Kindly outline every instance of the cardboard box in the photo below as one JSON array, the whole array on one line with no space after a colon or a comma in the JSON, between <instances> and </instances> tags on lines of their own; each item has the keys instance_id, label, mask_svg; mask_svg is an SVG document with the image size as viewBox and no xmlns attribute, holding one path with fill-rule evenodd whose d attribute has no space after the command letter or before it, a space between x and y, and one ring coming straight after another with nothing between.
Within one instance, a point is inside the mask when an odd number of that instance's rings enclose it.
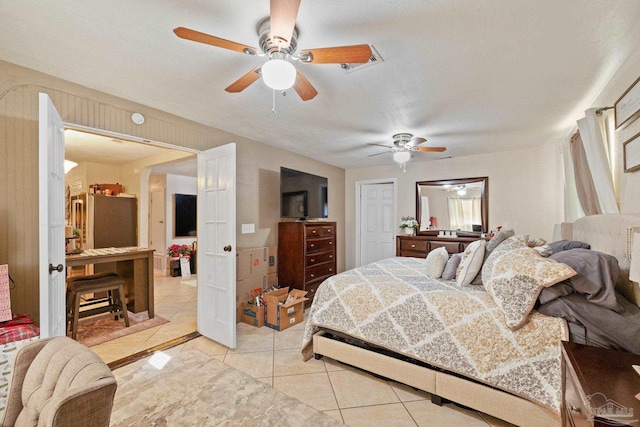
<instances>
[{"instance_id":1,"label":"cardboard box","mask_svg":"<svg viewBox=\"0 0 640 427\"><path fill-rule=\"evenodd\" d=\"M268 247L260 247L258 248L252 248L238 249L236 253L237 258L236 263L236 281L254 277L261 277L267 275L269 268Z\"/></svg>"},{"instance_id":2,"label":"cardboard box","mask_svg":"<svg viewBox=\"0 0 640 427\"><path fill-rule=\"evenodd\" d=\"M277 273L277 246L270 246L272 247L268 247L267 255L268 269L268 274L273 274Z\"/></svg>"},{"instance_id":3,"label":"cardboard box","mask_svg":"<svg viewBox=\"0 0 640 427\"><path fill-rule=\"evenodd\" d=\"M294 289L290 292L288 287L284 288L278 289L263 295L266 309L265 314L265 325L273 329L281 331L302 322L304 317L304 302L310 300L304 296L308 293L302 290Z\"/></svg>"},{"instance_id":4,"label":"cardboard box","mask_svg":"<svg viewBox=\"0 0 640 427\"><path fill-rule=\"evenodd\" d=\"M258 306L244 302L241 305L242 313L240 321L259 328L264 326L265 314L265 306Z\"/></svg>"}]
</instances>

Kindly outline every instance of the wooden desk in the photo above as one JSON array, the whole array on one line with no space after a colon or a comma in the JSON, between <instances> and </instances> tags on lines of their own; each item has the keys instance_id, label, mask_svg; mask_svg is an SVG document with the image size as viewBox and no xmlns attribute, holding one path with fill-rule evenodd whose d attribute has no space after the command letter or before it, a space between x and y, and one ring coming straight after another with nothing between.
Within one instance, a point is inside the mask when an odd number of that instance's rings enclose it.
<instances>
[{"instance_id":1,"label":"wooden desk","mask_svg":"<svg viewBox=\"0 0 640 427\"><path fill-rule=\"evenodd\" d=\"M91 250L77 255L70 255L66 257L66 267L81 266L91 264L112 263L116 263L116 272L125 282L125 293L127 300L127 304L129 311L137 313L148 310L149 319L154 317L154 288L153 265L153 254L154 250L146 249L137 249L133 250L128 250L120 253L98 254L94 254Z\"/></svg>"}]
</instances>

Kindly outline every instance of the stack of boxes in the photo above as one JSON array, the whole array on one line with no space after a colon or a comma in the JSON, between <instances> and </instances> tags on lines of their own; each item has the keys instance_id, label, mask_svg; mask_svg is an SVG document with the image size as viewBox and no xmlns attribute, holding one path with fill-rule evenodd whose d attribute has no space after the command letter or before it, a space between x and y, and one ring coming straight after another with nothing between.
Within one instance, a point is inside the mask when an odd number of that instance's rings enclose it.
<instances>
[{"instance_id":1,"label":"stack of boxes","mask_svg":"<svg viewBox=\"0 0 640 427\"><path fill-rule=\"evenodd\" d=\"M248 301L253 300L253 307L255 307L255 290L259 288L264 291L272 288L277 285L277 246L263 247L238 249L236 253L237 258L236 263L236 281L237 317L238 322L243 321L243 304L246 306Z\"/></svg>"},{"instance_id":2,"label":"stack of boxes","mask_svg":"<svg viewBox=\"0 0 640 427\"><path fill-rule=\"evenodd\" d=\"M277 246L267 247L237 249L237 280L236 284L237 306L237 321L246 323L256 327L266 326L281 331L302 322L304 314L304 303L309 299L304 297L308 292L294 289L289 292L289 287L273 290L277 285Z\"/></svg>"}]
</instances>

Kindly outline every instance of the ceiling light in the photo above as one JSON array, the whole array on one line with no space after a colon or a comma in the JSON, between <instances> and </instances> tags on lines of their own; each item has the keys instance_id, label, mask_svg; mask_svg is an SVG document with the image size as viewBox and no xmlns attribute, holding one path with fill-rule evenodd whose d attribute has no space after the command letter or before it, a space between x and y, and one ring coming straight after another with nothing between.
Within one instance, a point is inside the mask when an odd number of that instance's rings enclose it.
<instances>
[{"instance_id":1,"label":"ceiling light","mask_svg":"<svg viewBox=\"0 0 640 427\"><path fill-rule=\"evenodd\" d=\"M269 87L275 90L286 90L294 85L296 78L296 69L292 64L284 59L272 58L263 65L261 69L261 72L264 83Z\"/></svg>"},{"instance_id":2,"label":"ceiling light","mask_svg":"<svg viewBox=\"0 0 640 427\"><path fill-rule=\"evenodd\" d=\"M64 172L65 174L78 165L77 163L69 160L64 159Z\"/></svg>"},{"instance_id":3,"label":"ceiling light","mask_svg":"<svg viewBox=\"0 0 640 427\"><path fill-rule=\"evenodd\" d=\"M399 163L403 163L407 162L410 158L411 156L410 152L406 151L396 151L393 155L394 162L395 161Z\"/></svg>"}]
</instances>

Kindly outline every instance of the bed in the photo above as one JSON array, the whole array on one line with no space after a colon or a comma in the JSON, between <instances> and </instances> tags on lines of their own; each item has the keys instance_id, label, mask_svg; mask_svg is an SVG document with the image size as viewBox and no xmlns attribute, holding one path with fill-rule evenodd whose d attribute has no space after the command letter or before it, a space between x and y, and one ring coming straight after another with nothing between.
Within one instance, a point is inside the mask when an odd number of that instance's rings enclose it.
<instances>
[{"instance_id":1,"label":"bed","mask_svg":"<svg viewBox=\"0 0 640 427\"><path fill-rule=\"evenodd\" d=\"M446 399L522 426L561 425L561 359L560 341L574 337L565 319L542 314L537 310L528 311L523 319L504 309L492 288L488 293L482 285L458 286L455 282L430 278L425 272L425 260L410 258L390 258L333 276L319 287L310 311L303 341L303 354L305 358L325 356L431 393L434 401ZM640 227L640 215L596 215L580 219L573 224L572 239L588 243L592 250L608 253L617 259L620 271L617 289L637 305L639 289L628 280L627 237L629 227ZM563 263L557 262L557 283L577 273L568 275ZM520 295L507 296L507 305L510 299L519 299ZM526 253L525 248L511 251Z\"/></svg>"}]
</instances>

